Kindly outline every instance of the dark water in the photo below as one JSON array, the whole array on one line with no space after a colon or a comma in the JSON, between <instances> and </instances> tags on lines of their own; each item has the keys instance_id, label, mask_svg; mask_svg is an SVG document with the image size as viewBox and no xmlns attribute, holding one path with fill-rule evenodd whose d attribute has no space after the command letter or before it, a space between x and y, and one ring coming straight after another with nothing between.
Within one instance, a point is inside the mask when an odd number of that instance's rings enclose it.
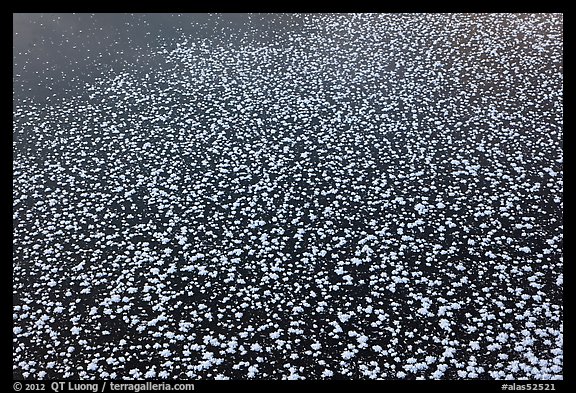
<instances>
[{"instance_id":1,"label":"dark water","mask_svg":"<svg viewBox=\"0 0 576 393\"><path fill-rule=\"evenodd\" d=\"M14 258L14 378L136 379L140 378L325 379L546 379L562 377L563 62L562 15L535 14L431 15L170 14L14 14L14 67L13 194Z\"/></svg>"},{"instance_id":2,"label":"dark water","mask_svg":"<svg viewBox=\"0 0 576 393\"><path fill-rule=\"evenodd\" d=\"M81 89L83 84L114 70L118 72L151 69L158 66L158 59L148 57L152 48L171 47L181 37L192 37L196 40L208 40L216 35L227 45L238 45L243 42L273 43L278 37L298 28L298 15L280 14L272 17L260 14L126 14L109 13L88 14L67 14L13 14L14 97L16 105L21 99L34 99L39 103L62 95L65 91Z\"/></svg>"}]
</instances>

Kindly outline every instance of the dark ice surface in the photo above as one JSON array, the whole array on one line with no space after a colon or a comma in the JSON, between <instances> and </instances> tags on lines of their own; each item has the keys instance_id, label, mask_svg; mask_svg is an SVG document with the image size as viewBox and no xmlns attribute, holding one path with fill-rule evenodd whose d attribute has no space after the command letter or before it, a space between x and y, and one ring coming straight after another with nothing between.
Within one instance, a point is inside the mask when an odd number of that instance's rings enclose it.
<instances>
[{"instance_id":1,"label":"dark ice surface","mask_svg":"<svg viewBox=\"0 0 576 393\"><path fill-rule=\"evenodd\" d=\"M563 378L563 143L563 15L553 14L14 14L13 145L13 376L18 379L72 378L83 379L559 379Z\"/></svg>"}]
</instances>

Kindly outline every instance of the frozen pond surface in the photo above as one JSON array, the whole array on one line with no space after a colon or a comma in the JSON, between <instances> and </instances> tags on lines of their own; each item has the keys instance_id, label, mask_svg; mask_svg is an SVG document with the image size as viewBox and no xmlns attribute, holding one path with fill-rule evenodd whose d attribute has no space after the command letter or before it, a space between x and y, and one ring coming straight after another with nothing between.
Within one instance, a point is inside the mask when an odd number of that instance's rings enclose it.
<instances>
[{"instance_id":1,"label":"frozen pond surface","mask_svg":"<svg viewBox=\"0 0 576 393\"><path fill-rule=\"evenodd\" d=\"M402 379L557 379L563 376L563 224L563 16L559 15L55 15L14 15L13 242L13 353L15 378L144 379Z\"/></svg>"}]
</instances>

